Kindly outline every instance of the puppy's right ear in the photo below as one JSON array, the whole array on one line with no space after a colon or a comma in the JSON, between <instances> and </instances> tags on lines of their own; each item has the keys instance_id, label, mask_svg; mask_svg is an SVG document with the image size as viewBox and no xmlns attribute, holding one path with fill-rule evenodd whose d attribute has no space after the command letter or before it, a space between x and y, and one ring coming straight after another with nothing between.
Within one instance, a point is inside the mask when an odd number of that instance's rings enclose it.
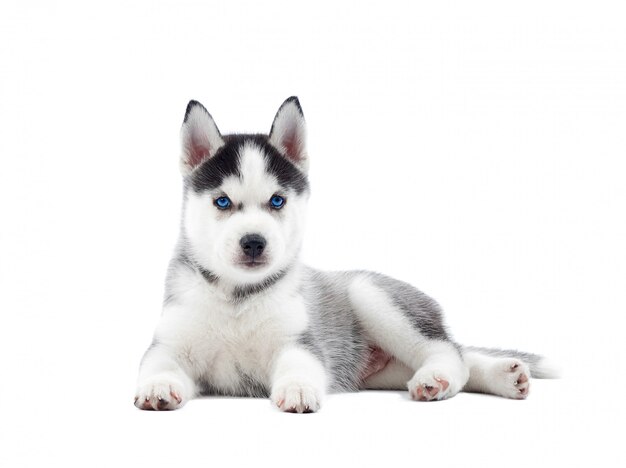
<instances>
[{"instance_id":1,"label":"puppy's right ear","mask_svg":"<svg viewBox=\"0 0 626 468\"><path fill-rule=\"evenodd\" d=\"M185 114L184 121L181 130L181 171L184 176L188 175L193 169L207 159L215 155L217 151L224 143L221 135L212 117L203 105L196 101L191 100L188 104Z\"/></svg>"}]
</instances>

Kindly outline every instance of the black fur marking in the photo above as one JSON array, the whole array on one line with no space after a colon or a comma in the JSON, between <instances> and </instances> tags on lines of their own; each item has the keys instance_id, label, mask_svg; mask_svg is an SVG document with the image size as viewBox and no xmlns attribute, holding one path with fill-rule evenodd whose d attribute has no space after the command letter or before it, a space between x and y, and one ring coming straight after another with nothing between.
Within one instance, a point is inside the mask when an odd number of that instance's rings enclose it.
<instances>
[{"instance_id":1,"label":"black fur marking","mask_svg":"<svg viewBox=\"0 0 626 468\"><path fill-rule=\"evenodd\" d=\"M281 155L279 151L267 141L264 150L266 169L269 173L275 176L281 186L294 189L296 193L300 194L308 190L309 186L307 177L304 173L297 169L295 165L285 157Z\"/></svg>"},{"instance_id":2,"label":"black fur marking","mask_svg":"<svg viewBox=\"0 0 626 468\"><path fill-rule=\"evenodd\" d=\"M218 188L222 183L224 179L230 176L240 177L240 164L239 151L241 145L236 142L230 137L225 137L226 143L218 150L214 156L204 161L192 171L189 177L189 181L195 192L199 193L206 190L212 190Z\"/></svg>"},{"instance_id":3,"label":"black fur marking","mask_svg":"<svg viewBox=\"0 0 626 468\"><path fill-rule=\"evenodd\" d=\"M198 193L207 190L213 190L219 187L225 178L232 176L241 177L240 166L240 150L247 143L252 144L261 150L264 155L266 169L268 173L275 176L281 186L287 189L293 189L296 193L300 194L309 189L307 176L280 153L274 146L270 144L267 135L228 135L223 137L225 143L216 153L213 157L203 162L189 175L189 182L192 188Z\"/></svg>"},{"instance_id":4,"label":"black fur marking","mask_svg":"<svg viewBox=\"0 0 626 468\"><path fill-rule=\"evenodd\" d=\"M261 282L256 284L244 286L238 286L234 288L232 295L233 302L239 303L250 297L250 296L258 294L266 290L285 277L288 269L284 269L266 278Z\"/></svg>"}]
</instances>

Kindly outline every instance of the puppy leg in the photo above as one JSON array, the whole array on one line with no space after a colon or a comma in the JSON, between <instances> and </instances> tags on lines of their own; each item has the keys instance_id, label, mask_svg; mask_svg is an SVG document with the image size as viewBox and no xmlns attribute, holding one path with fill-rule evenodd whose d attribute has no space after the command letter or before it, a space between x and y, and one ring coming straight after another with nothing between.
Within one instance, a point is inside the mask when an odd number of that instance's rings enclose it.
<instances>
[{"instance_id":1,"label":"puppy leg","mask_svg":"<svg viewBox=\"0 0 626 468\"><path fill-rule=\"evenodd\" d=\"M452 343L441 341L427 340L415 354L415 362L423 362L407 385L412 399L422 401L440 400L456 395L463 387L468 379L469 373L458 350Z\"/></svg>"},{"instance_id":2,"label":"puppy leg","mask_svg":"<svg viewBox=\"0 0 626 468\"><path fill-rule=\"evenodd\" d=\"M271 382L271 400L281 411L296 413L310 413L318 410L325 395L327 386L327 376L324 367L318 358L308 351L300 347L292 346L280 351L275 361Z\"/></svg>"},{"instance_id":3,"label":"puppy leg","mask_svg":"<svg viewBox=\"0 0 626 468\"><path fill-rule=\"evenodd\" d=\"M171 410L180 408L190 399L195 396L196 390L194 382L184 371L177 362L172 351L159 343L155 343L147 350L141 363L135 397L135 406L140 409L147 410Z\"/></svg>"},{"instance_id":4,"label":"puppy leg","mask_svg":"<svg viewBox=\"0 0 626 468\"><path fill-rule=\"evenodd\" d=\"M355 278L349 286L349 294L351 302L369 340L397 359L404 367L392 368L387 374L373 375L367 379L366 385L383 384L388 388L408 387L412 399L424 401L439 400L453 396L463 388L469 376L468 370L456 345L449 340L442 325L438 323L440 313L433 302L426 301L423 295L408 285L385 278L393 287L402 288L400 292L406 304L416 304L421 310L403 310L394 296L394 292L380 286L369 275L362 275ZM428 326L431 337L425 336L417 321L407 314L418 314ZM414 372L413 377L406 383L406 367ZM412 294L418 298L414 301L410 300ZM437 325L441 330L436 330Z\"/></svg>"},{"instance_id":5,"label":"puppy leg","mask_svg":"<svg viewBox=\"0 0 626 468\"><path fill-rule=\"evenodd\" d=\"M494 357L475 352L465 352L464 353L465 360L470 370L470 377L463 390L469 392L487 393L514 399L524 399L528 396L531 372L527 364L521 360L513 357Z\"/></svg>"}]
</instances>

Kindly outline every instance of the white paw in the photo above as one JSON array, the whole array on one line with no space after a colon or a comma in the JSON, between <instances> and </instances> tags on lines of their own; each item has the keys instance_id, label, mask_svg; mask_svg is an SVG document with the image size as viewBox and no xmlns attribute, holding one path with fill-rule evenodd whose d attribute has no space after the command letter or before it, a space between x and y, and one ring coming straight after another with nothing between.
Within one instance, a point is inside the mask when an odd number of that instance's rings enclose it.
<instances>
[{"instance_id":1,"label":"white paw","mask_svg":"<svg viewBox=\"0 0 626 468\"><path fill-rule=\"evenodd\" d=\"M135 396L134 404L138 408L144 410L173 410L182 407L187 401L189 397L184 390L183 384L176 379L168 375L159 375L149 378L139 383Z\"/></svg>"},{"instance_id":2,"label":"white paw","mask_svg":"<svg viewBox=\"0 0 626 468\"><path fill-rule=\"evenodd\" d=\"M439 372L435 372L425 369L423 370L419 369L408 383L408 388L410 396L413 400L420 401L425 401L442 400L454 396L458 391L458 386L451 377Z\"/></svg>"},{"instance_id":3,"label":"white paw","mask_svg":"<svg viewBox=\"0 0 626 468\"><path fill-rule=\"evenodd\" d=\"M499 359L490 370L490 379L492 383L493 392L503 397L515 399L524 399L528 396L530 381L530 371L528 366L523 362L517 359L509 358Z\"/></svg>"},{"instance_id":4,"label":"white paw","mask_svg":"<svg viewBox=\"0 0 626 468\"><path fill-rule=\"evenodd\" d=\"M282 380L274 384L270 398L273 403L281 410L285 412L298 413L312 413L319 410L323 392L316 388L316 386L308 382L300 380Z\"/></svg>"}]
</instances>

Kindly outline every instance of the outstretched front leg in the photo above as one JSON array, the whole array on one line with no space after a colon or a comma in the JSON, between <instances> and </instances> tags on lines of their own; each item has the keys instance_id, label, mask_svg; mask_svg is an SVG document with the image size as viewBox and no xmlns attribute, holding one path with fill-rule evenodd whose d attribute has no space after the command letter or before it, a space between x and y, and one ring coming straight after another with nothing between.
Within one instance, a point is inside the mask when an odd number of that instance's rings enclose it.
<instances>
[{"instance_id":1,"label":"outstretched front leg","mask_svg":"<svg viewBox=\"0 0 626 468\"><path fill-rule=\"evenodd\" d=\"M144 410L172 410L180 408L189 400L195 396L195 385L193 381L180 366L175 357L175 352L161 343L155 342L146 352L141 363L135 397L135 407Z\"/></svg>"},{"instance_id":2,"label":"outstretched front leg","mask_svg":"<svg viewBox=\"0 0 626 468\"><path fill-rule=\"evenodd\" d=\"M401 388L407 386L412 399L422 401L442 400L453 396L461 390L468 380L469 373L458 348L448 337L443 326L440 309L435 302L408 284L379 275L363 274L353 280L349 288L350 299L360 323L371 343L381 348L395 359L379 373L368 377L364 383L365 388ZM407 372L412 376L407 382Z\"/></svg>"},{"instance_id":3,"label":"outstretched front leg","mask_svg":"<svg viewBox=\"0 0 626 468\"><path fill-rule=\"evenodd\" d=\"M282 411L294 413L310 413L318 411L326 393L327 381L326 371L320 360L307 350L296 345L281 349L276 356L271 382L271 401Z\"/></svg>"}]
</instances>

